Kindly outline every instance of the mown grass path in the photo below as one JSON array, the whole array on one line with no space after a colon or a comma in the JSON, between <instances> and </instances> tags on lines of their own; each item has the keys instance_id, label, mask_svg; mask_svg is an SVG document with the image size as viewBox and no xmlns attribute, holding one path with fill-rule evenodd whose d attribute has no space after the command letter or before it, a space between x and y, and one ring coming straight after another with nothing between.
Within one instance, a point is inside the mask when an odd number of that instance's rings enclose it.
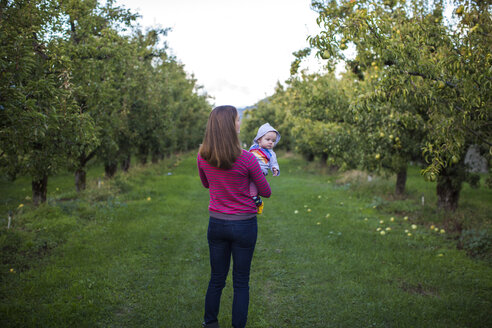
<instances>
[{"instance_id":1,"label":"mown grass path","mask_svg":"<svg viewBox=\"0 0 492 328\"><path fill-rule=\"evenodd\" d=\"M280 177L269 177L273 192L272 197L265 200L265 213L259 217L259 236L252 267L249 327L492 327L492 268L486 264L471 260L443 235L432 233L422 227L412 230L410 223L397 215L391 223L390 217L379 214L372 204L371 194L355 196L348 188L333 183L333 178L303 172L302 161L284 158L279 161L283 171ZM172 171L172 175L144 172L131 178L131 186L108 205L98 207L104 210L97 220L88 220L82 228L72 229L66 242L55 248L50 255L28 270L2 275L1 286L0 325L8 327L200 327L203 311L203 303L209 275L208 250L206 241L208 193L200 184L193 157L188 156ZM232 282L229 278L223 297L220 319L221 326L229 328L232 297ZM376 231L377 227L392 228L383 235ZM410 230L410 237L403 230Z\"/></svg>"}]
</instances>

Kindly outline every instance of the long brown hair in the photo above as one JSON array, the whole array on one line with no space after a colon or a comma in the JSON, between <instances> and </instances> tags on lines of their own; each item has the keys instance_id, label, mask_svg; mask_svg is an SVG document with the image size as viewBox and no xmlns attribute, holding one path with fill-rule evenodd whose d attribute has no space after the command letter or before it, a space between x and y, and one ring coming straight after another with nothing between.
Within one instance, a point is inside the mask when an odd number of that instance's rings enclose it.
<instances>
[{"instance_id":1,"label":"long brown hair","mask_svg":"<svg viewBox=\"0 0 492 328\"><path fill-rule=\"evenodd\" d=\"M209 117L203 141L199 151L200 156L210 164L211 166L223 169L230 169L235 161L241 155L242 150L235 126L238 113L236 108L232 106L220 106L213 109Z\"/></svg>"}]
</instances>

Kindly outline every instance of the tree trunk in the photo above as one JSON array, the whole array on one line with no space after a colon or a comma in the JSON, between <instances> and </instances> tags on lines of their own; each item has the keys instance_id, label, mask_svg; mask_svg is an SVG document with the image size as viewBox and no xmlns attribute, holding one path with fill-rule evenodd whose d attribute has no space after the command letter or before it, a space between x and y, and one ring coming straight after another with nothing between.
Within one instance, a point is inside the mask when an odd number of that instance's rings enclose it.
<instances>
[{"instance_id":1,"label":"tree trunk","mask_svg":"<svg viewBox=\"0 0 492 328\"><path fill-rule=\"evenodd\" d=\"M312 162L314 159L314 154L312 153L308 153L310 154L306 154L304 155L306 159L308 162Z\"/></svg>"},{"instance_id":2,"label":"tree trunk","mask_svg":"<svg viewBox=\"0 0 492 328\"><path fill-rule=\"evenodd\" d=\"M160 154L157 152L153 152L152 154L152 158L151 160L153 164L154 164L158 163L160 158Z\"/></svg>"},{"instance_id":3,"label":"tree trunk","mask_svg":"<svg viewBox=\"0 0 492 328\"><path fill-rule=\"evenodd\" d=\"M75 175L75 181L76 191L79 192L80 192L86 189L86 171L82 168L80 168L76 170Z\"/></svg>"},{"instance_id":4,"label":"tree trunk","mask_svg":"<svg viewBox=\"0 0 492 328\"><path fill-rule=\"evenodd\" d=\"M402 195L404 194L406 185L407 175L407 167L405 166L405 167L400 169L397 173L396 186L396 194L401 196Z\"/></svg>"},{"instance_id":5,"label":"tree trunk","mask_svg":"<svg viewBox=\"0 0 492 328\"><path fill-rule=\"evenodd\" d=\"M438 207L445 210L455 211L458 206L458 202L462 184L465 178L465 169L463 165L458 164L454 166L445 168L438 177L436 190L438 198Z\"/></svg>"},{"instance_id":6,"label":"tree trunk","mask_svg":"<svg viewBox=\"0 0 492 328\"><path fill-rule=\"evenodd\" d=\"M32 184L33 202L35 206L40 205L38 204L42 203L46 202L47 188L48 178L45 174L40 180L34 180L33 179Z\"/></svg>"},{"instance_id":7,"label":"tree trunk","mask_svg":"<svg viewBox=\"0 0 492 328\"><path fill-rule=\"evenodd\" d=\"M128 172L129 169L131 164L131 155L129 155L122 161L121 165L121 169L125 172Z\"/></svg>"},{"instance_id":8,"label":"tree trunk","mask_svg":"<svg viewBox=\"0 0 492 328\"><path fill-rule=\"evenodd\" d=\"M436 190L438 198L438 207L442 209L453 211L457 210L458 204L459 196L461 188L461 183L459 187L456 187L451 178L447 176L442 176L444 177L439 176Z\"/></svg>"},{"instance_id":9,"label":"tree trunk","mask_svg":"<svg viewBox=\"0 0 492 328\"><path fill-rule=\"evenodd\" d=\"M95 150L90 153L87 157L85 152L84 152L79 156L78 161L78 167L75 173L75 182L76 192L80 192L86 189L86 173L85 168L88 161L92 159L95 156L96 152Z\"/></svg>"},{"instance_id":10,"label":"tree trunk","mask_svg":"<svg viewBox=\"0 0 492 328\"><path fill-rule=\"evenodd\" d=\"M144 165L147 163L148 150L146 146L145 145L141 145L140 144L139 149L137 156L141 164Z\"/></svg>"},{"instance_id":11,"label":"tree trunk","mask_svg":"<svg viewBox=\"0 0 492 328\"><path fill-rule=\"evenodd\" d=\"M335 165L333 164L329 166L329 170L331 173L335 173L339 171L340 167L337 165Z\"/></svg>"},{"instance_id":12,"label":"tree trunk","mask_svg":"<svg viewBox=\"0 0 492 328\"><path fill-rule=\"evenodd\" d=\"M116 162L112 163L107 163L104 165L106 177L108 178L112 178L115 174L118 166Z\"/></svg>"}]
</instances>

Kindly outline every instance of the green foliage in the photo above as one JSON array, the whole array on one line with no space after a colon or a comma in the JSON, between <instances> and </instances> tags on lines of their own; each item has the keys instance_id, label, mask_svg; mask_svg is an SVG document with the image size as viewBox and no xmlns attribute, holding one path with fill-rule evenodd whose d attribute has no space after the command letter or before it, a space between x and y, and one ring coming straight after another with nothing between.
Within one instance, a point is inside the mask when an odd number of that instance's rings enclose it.
<instances>
[{"instance_id":1,"label":"green foliage","mask_svg":"<svg viewBox=\"0 0 492 328\"><path fill-rule=\"evenodd\" d=\"M263 123L268 122L277 128L283 136L279 148L296 150L308 158L320 157L325 159L330 158L333 163L341 163L340 157L348 160L345 151L353 146L351 142L353 139L347 119L348 100L344 86L335 79L333 75L322 76L318 75L303 75L299 79L290 79L286 88L279 84L276 89L275 94L265 100L258 103L255 108L246 114L242 130L251 141L256 133L258 127Z\"/></svg>"},{"instance_id":2,"label":"green foliage","mask_svg":"<svg viewBox=\"0 0 492 328\"><path fill-rule=\"evenodd\" d=\"M487 186L487 187L492 189L492 176L489 176L486 180L485 182Z\"/></svg>"},{"instance_id":3,"label":"green foliage","mask_svg":"<svg viewBox=\"0 0 492 328\"><path fill-rule=\"evenodd\" d=\"M347 91L344 85L331 74L323 76L302 74L301 78L293 78L290 82L290 87L286 93L291 93L290 117L293 126L292 132L296 141L296 149L307 158L318 157L325 162L328 158L330 164L339 165L345 164L352 168L355 164L350 159L346 151L355 147L353 140L357 137L351 133L358 133L351 129L348 113L348 102Z\"/></svg>"},{"instance_id":4,"label":"green foliage","mask_svg":"<svg viewBox=\"0 0 492 328\"><path fill-rule=\"evenodd\" d=\"M490 151L492 143L489 127L492 83L490 79L491 56L490 52L491 40L490 36L491 18L488 5L477 2L458 1L453 22L446 26L443 14L445 8L441 1L361 1L324 2L314 0L313 7L319 12L318 23L323 30L319 35L311 37L310 44L318 50L319 56L329 51L328 65L332 66L341 60L351 63L352 67L357 67L359 75L378 80L369 91L369 98L394 104L403 101L425 109L429 127L424 148L429 164L424 173L437 175L444 167L463 157L469 144L485 144ZM351 59L345 50L348 44L354 45L356 53L355 59ZM378 68L378 74L370 73Z\"/></svg>"},{"instance_id":5,"label":"green foliage","mask_svg":"<svg viewBox=\"0 0 492 328\"><path fill-rule=\"evenodd\" d=\"M492 235L490 232L483 230L472 229L468 230L464 230L461 235L460 240L460 244L462 248L466 251L468 255L478 258L485 259L492 261Z\"/></svg>"},{"instance_id":6,"label":"green foliage","mask_svg":"<svg viewBox=\"0 0 492 328\"><path fill-rule=\"evenodd\" d=\"M206 94L201 93L195 79L187 76L182 65L174 58L168 55L166 45L162 45L161 38L166 36L168 29L151 29L144 33L132 25L137 15L115 5L114 1L71 1L39 0L27 1L1 2L0 64L2 68L0 88L0 172L13 178L19 175L30 175L34 182L43 181L67 166L76 171L79 179L84 174L88 162L97 155L108 169L107 176L113 175L119 163L130 159L136 152L144 163L150 154L154 162L173 152L196 148L201 140L209 107ZM45 184L33 188L33 199L44 201ZM77 190L84 189L84 182L79 180Z\"/></svg>"},{"instance_id":7,"label":"green foliage","mask_svg":"<svg viewBox=\"0 0 492 328\"><path fill-rule=\"evenodd\" d=\"M112 186L113 186L121 193L125 193L129 192L133 189L133 185L129 182L129 177L126 175L121 175L122 174L115 176L115 177L112 182Z\"/></svg>"},{"instance_id":8,"label":"green foliage","mask_svg":"<svg viewBox=\"0 0 492 328\"><path fill-rule=\"evenodd\" d=\"M71 97L70 86L70 78L66 61L60 58L62 54L58 41L52 34L58 27L57 16L59 12L55 1L23 1L19 2L2 2L1 6L2 18L0 22L0 42L2 46L0 52L0 65L2 69L2 76L0 86L1 107L0 112L0 164L3 172L13 177L19 174L32 176L34 181L53 174L66 165L67 159L80 153L76 143L87 143L92 141L93 124L90 118L80 114ZM54 28L50 31L46 26Z\"/></svg>"},{"instance_id":9,"label":"green foliage","mask_svg":"<svg viewBox=\"0 0 492 328\"><path fill-rule=\"evenodd\" d=\"M357 168L379 173L398 174L396 194L404 194L408 162L426 162L422 172L427 181L438 181L438 206L452 210L457 208L461 186L464 181L474 183L473 176L467 173L464 161L465 153L472 144L480 144L481 152L490 158L491 137L489 128L491 100L490 70L477 67L490 67L491 57L489 53L491 39L487 36L491 25L489 6L472 2L462 6L458 1L459 12L447 26L443 13L445 9L440 1L315 1L311 4L319 14L317 22L321 29L320 34L310 37L310 43L320 57L326 61L329 72L323 76L297 71L301 60L309 54L309 48L294 53L295 60L292 66L292 76L286 89L280 87L268 100L269 111L255 110L247 119L258 122L270 115L283 119L287 136L292 137L292 147L309 159L319 158L322 162L346 169ZM338 80L333 75L335 64L345 61L348 72Z\"/></svg>"}]
</instances>

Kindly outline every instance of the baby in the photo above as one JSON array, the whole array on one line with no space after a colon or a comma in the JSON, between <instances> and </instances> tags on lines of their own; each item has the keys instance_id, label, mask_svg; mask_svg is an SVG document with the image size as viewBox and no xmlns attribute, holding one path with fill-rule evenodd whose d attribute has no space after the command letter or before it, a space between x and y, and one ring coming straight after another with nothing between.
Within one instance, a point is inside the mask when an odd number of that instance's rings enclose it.
<instances>
[{"instance_id":1,"label":"baby","mask_svg":"<svg viewBox=\"0 0 492 328\"><path fill-rule=\"evenodd\" d=\"M281 138L279 132L268 123L265 123L259 128L256 136L253 141L253 145L250 147L249 151L253 153L256 157L264 175L267 175L270 168L274 176L278 176L280 173L276 155L273 149L277 144ZM261 214L263 210L263 203L261 199L258 195L258 191L256 186L252 181L250 184L250 194L254 201L257 207L257 213Z\"/></svg>"}]
</instances>

